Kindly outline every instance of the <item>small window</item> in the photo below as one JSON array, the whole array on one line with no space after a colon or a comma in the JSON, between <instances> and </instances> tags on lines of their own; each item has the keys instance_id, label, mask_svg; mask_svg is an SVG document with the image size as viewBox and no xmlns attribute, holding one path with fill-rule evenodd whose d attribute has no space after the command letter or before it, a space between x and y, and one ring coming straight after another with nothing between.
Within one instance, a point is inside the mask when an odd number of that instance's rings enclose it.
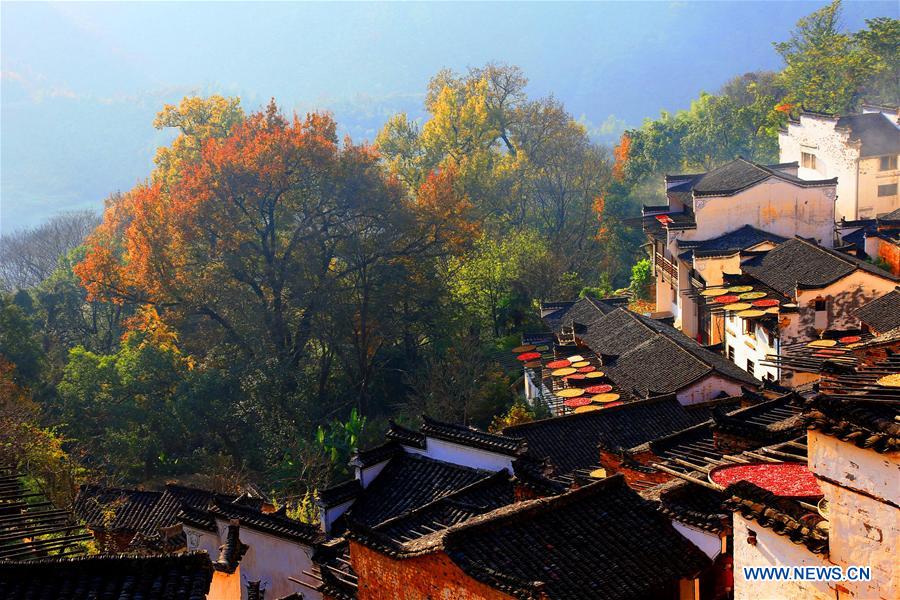
<instances>
[{"instance_id":1,"label":"small window","mask_svg":"<svg viewBox=\"0 0 900 600\"><path fill-rule=\"evenodd\" d=\"M815 300L815 311L819 312L826 311L827 309L827 301L823 299L819 299Z\"/></svg>"},{"instance_id":2,"label":"small window","mask_svg":"<svg viewBox=\"0 0 900 600\"><path fill-rule=\"evenodd\" d=\"M733 363L734 359L734 349L732 346L728 345L726 347L726 353L728 360L732 361Z\"/></svg>"},{"instance_id":3,"label":"small window","mask_svg":"<svg viewBox=\"0 0 900 600\"><path fill-rule=\"evenodd\" d=\"M747 362L746 369L748 373L752 376L755 376L755 363L752 361L748 359Z\"/></svg>"},{"instance_id":4,"label":"small window","mask_svg":"<svg viewBox=\"0 0 900 600\"><path fill-rule=\"evenodd\" d=\"M879 170L881 171L896 170L898 165L898 159L897 155L889 155L880 157L880 165Z\"/></svg>"},{"instance_id":5,"label":"small window","mask_svg":"<svg viewBox=\"0 0 900 600\"><path fill-rule=\"evenodd\" d=\"M814 154L805 152L801 152L801 167L811 169L816 169L816 158Z\"/></svg>"},{"instance_id":6,"label":"small window","mask_svg":"<svg viewBox=\"0 0 900 600\"><path fill-rule=\"evenodd\" d=\"M743 323L743 331L746 335L753 336L755 335L755 321L751 319L742 319Z\"/></svg>"},{"instance_id":7,"label":"small window","mask_svg":"<svg viewBox=\"0 0 900 600\"><path fill-rule=\"evenodd\" d=\"M877 195L880 197L894 196L897 195L898 189L898 184L894 183L893 184L879 185Z\"/></svg>"}]
</instances>

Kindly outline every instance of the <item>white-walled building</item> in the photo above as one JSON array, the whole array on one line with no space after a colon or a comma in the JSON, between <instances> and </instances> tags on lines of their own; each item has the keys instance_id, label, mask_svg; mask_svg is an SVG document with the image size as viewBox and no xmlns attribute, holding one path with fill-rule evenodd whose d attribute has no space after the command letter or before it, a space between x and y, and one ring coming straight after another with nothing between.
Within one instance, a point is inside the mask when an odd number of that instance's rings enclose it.
<instances>
[{"instance_id":1,"label":"white-walled building","mask_svg":"<svg viewBox=\"0 0 900 600\"><path fill-rule=\"evenodd\" d=\"M750 285L756 291L765 291L765 298L778 300L780 304L773 313L743 318L740 312L724 312L724 338L725 354L738 366L758 377L796 385L792 372L780 373L776 366L763 364L769 356L780 356L784 346L815 340L825 331L846 331L860 329L860 319L855 313L875 300L892 292L900 279L869 263L801 238L794 238L780 244L771 250L748 257L738 266L743 276L741 281Z\"/></svg>"},{"instance_id":2,"label":"white-walled building","mask_svg":"<svg viewBox=\"0 0 900 600\"><path fill-rule=\"evenodd\" d=\"M900 427L897 401L840 400L830 397L818 398L808 416L808 463L825 498L818 508L787 498L777 497L743 481L729 488L735 513L733 519L734 566L734 600L758 600L762 598L792 598L797 600L872 599L890 600L900 596L900 571L896 568L900 550ZM839 581L755 580L744 576L744 567L838 567L848 576L851 567L869 570Z\"/></svg>"},{"instance_id":3,"label":"white-walled building","mask_svg":"<svg viewBox=\"0 0 900 600\"><path fill-rule=\"evenodd\" d=\"M799 162L799 178L811 180L838 177L836 212L837 219L854 220L872 218L900 208L898 157L900 153L900 133L897 110L877 109L872 108L859 114L840 117L803 112L797 121L791 121L779 135L780 160Z\"/></svg>"},{"instance_id":4,"label":"white-walled building","mask_svg":"<svg viewBox=\"0 0 900 600\"><path fill-rule=\"evenodd\" d=\"M797 177L798 164L793 163L765 166L740 158L707 173L666 176L667 206L644 206L643 217L644 228L653 246L652 254L656 279L656 311L661 314L671 314L677 327L690 337L706 344L718 343L708 315L701 315L691 289L699 289L720 280L724 273L734 273L740 252L769 248L772 243L796 236L811 238L828 247L834 244L834 208L837 178L811 180Z\"/></svg>"}]
</instances>

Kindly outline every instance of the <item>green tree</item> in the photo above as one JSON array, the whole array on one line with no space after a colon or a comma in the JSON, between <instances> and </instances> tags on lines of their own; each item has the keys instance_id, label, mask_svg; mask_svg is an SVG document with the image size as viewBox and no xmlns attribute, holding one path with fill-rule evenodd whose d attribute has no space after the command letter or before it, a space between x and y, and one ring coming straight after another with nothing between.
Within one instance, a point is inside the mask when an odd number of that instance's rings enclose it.
<instances>
[{"instance_id":1,"label":"green tree","mask_svg":"<svg viewBox=\"0 0 900 600\"><path fill-rule=\"evenodd\" d=\"M832 3L799 20L789 39L774 44L776 50L782 57L786 65L779 78L787 93L787 100L800 105L802 109L833 114L847 114L855 111L866 92L866 85L878 67L875 57L857 42L858 38L841 31L841 0L834 0Z\"/></svg>"}]
</instances>

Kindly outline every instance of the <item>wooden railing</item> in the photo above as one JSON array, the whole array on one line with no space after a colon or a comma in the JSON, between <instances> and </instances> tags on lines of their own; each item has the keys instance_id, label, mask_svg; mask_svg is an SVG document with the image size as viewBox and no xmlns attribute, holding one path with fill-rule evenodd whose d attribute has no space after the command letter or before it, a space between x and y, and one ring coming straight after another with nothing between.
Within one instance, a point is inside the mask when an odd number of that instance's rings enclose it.
<instances>
[{"instance_id":1,"label":"wooden railing","mask_svg":"<svg viewBox=\"0 0 900 600\"><path fill-rule=\"evenodd\" d=\"M678 286L678 271L675 265L658 252L655 255L656 271L657 275L662 272L662 280L673 286Z\"/></svg>"}]
</instances>

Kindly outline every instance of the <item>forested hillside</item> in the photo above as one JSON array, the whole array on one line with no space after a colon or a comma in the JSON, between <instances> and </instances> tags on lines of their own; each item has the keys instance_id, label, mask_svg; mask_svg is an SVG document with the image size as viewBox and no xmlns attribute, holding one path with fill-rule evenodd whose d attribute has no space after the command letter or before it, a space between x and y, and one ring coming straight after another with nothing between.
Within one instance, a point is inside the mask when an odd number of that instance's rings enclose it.
<instances>
[{"instance_id":1,"label":"forested hillside","mask_svg":"<svg viewBox=\"0 0 900 600\"><path fill-rule=\"evenodd\" d=\"M174 142L158 150L154 169L139 186L108 198L102 220L80 212L1 240L0 258L0 464L24 461L51 493L65 498L75 481L88 477L133 484L177 479L226 490L248 479L283 494L302 493L342 476L352 447L381 433L388 418L411 422L421 414L485 427L512 408L511 419L526 418L511 386L517 375L498 362L523 331L537 326L537 302L626 289L638 299L646 295L650 274L633 218L662 195L662 173L708 169L740 155L762 161L777 161L777 130L800 109L841 114L857 110L863 101L898 104L900 20L874 18L862 32L843 31L837 2L798 22L792 38L775 44L786 64L782 72L739 74L714 94L701 93L688 110L668 113L625 133L615 149L599 146L558 100L530 94L526 74L512 65L489 64L461 73L440 71L428 82L424 121L393 115L371 146L337 138L337 123L327 114L287 115L274 100L259 111L228 97L190 97L161 109L154 126L178 132Z\"/></svg>"}]
</instances>

